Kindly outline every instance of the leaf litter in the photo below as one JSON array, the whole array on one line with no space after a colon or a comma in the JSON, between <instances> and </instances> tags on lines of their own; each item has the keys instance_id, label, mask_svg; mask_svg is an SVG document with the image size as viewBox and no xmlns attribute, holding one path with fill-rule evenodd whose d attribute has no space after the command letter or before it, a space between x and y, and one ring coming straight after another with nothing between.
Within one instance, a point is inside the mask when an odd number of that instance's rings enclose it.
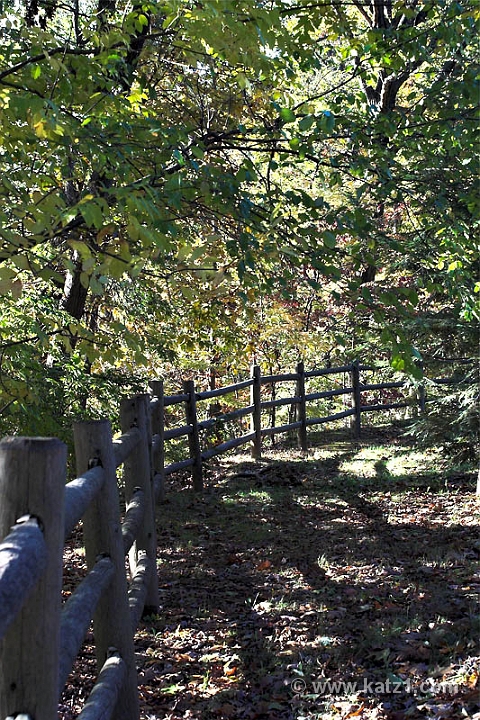
<instances>
[{"instance_id":1,"label":"leaf litter","mask_svg":"<svg viewBox=\"0 0 480 720\"><path fill-rule=\"evenodd\" d=\"M158 570L161 604L158 615L145 618L135 638L142 720L193 720L223 718L287 720L339 719L392 720L460 718L480 719L478 686L480 662L478 642L479 542L477 531L477 503L472 472L444 472L434 451L411 467L409 449L396 434L375 434L360 443L331 441L305 455L284 447L268 451L261 462L251 461L246 453L226 458L208 468L205 494L193 495L188 476L178 476L168 489L167 501L158 508ZM60 718L74 720L95 680L93 637L89 635L61 699ZM66 549L65 594L84 572L79 537Z\"/></svg>"}]
</instances>

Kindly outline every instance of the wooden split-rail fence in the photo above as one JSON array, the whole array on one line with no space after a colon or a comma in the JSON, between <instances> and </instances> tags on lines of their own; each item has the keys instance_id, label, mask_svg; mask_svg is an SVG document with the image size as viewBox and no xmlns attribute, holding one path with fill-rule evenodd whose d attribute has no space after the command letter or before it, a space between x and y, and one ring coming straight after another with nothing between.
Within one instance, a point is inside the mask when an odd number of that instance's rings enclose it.
<instances>
[{"instance_id":1,"label":"wooden split-rail fence","mask_svg":"<svg viewBox=\"0 0 480 720\"><path fill-rule=\"evenodd\" d=\"M388 403L362 404L362 392L402 388L403 381L362 385L359 374L365 367L357 362L341 367L306 372L301 362L295 373L262 376L259 366L254 366L250 378L237 384L196 393L193 381L185 381L182 394L164 396L162 381L152 382L152 391L120 402L121 437L113 438L109 420L76 422L73 430L77 478L66 484L67 448L59 439L8 437L0 442L0 567L0 720L55 720L59 699L92 621L98 670L97 681L78 718L82 720L138 720L139 707L133 638L141 617L157 612L159 603L156 558L155 503L163 498L165 476L190 467L195 491L203 490L203 464L211 458L250 442L254 458L261 457L262 437L296 430L300 448L307 449L307 427L352 417L354 434L359 436L363 413L407 407L406 399ZM62 606L63 546L81 519L88 573ZM199 421L197 403L246 390L250 390L250 405ZM250 432L202 450L201 433L214 425L250 416ZM324 417L308 417L307 403L341 395L351 396L351 407ZM351 385L312 393L305 392L307 379L335 374L349 374ZM262 413L283 405L296 407L296 420L285 425L262 427ZM180 437L188 438L189 458L165 465L165 442ZM262 401L261 387L285 382L295 382L295 396ZM172 429L164 429L164 408L184 403L186 424ZM416 401L423 407L425 395L421 392ZM118 468L122 468L122 482L118 482Z\"/></svg>"}]
</instances>

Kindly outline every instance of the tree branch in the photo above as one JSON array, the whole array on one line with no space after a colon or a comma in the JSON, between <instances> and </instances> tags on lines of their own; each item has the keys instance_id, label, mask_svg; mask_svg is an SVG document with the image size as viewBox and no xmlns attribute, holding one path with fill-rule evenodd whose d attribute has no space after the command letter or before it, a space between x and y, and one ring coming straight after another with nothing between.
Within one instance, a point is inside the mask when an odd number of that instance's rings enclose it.
<instances>
[{"instance_id":1,"label":"tree branch","mask_svg":"<svg viewBox=\"0 0 480 720\"><path fill-rule=\"evenodd\" d=\"M44 61L50 57L60 54L78 56L93 55L97 55L102 51L98 48L93 49L79 48L67 48L63 46L52 49L51 51L46 50L40 54L27 58L19 63L0 73L0 81L7 77L32 64Z\"/></svg>"}]
</instances>

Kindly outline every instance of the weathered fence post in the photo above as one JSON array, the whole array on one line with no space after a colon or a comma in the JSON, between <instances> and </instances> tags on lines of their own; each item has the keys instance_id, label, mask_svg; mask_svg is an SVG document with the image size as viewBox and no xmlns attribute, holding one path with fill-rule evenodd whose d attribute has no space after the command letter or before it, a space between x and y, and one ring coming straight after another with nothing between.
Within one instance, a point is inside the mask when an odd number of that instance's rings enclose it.
<instances>
[{"instance_id":1,"label":"weathered fence post","mask_svg":"<svg viewBox=\"0 0 480 720\"><path fill-rule=\"evenodd\" d=\"M188 380L183 383L184 393L189 396L185 403L186 421L187 425L190 425L192 429L188 436L190 456L194 462L192 468L193 491L198 492L202 492L203 488L203 482L202 459L199 436L198 423L196 407L196 398L194 381Z\"/></svg>"},{"instance_id":2,"label":"weathered fence post","mask_svg":"<svg viewBox=\"0 0 480 720\"><path fill-rule=\"evenodd\" d=\"M25 438L7 438L0 443L0 540L7 535L17 519L26 514L37 517L43 530L48 555L46 568L24 605L0 642L0 718L22 713L38 720L52 720L57 714L59 691L59 647L64 535L64 491L66 475L66 446L57 439Z\"/></svg>"},{"instance_id":3,"label":"weathered fence post","mask_svg":"<svg viewBox=\"0 0 480 720\"><path fill-rule=\"evenodd\" d=\"M165 463L164 434L164 385L162 380L151 381L151 388L153 397L156 403L152 411L151 419L152 427L152 434L158 438L156 446L152 453L152 464L154 472L155 482L155 486L154 490L158 502L164 502L165 498L165 475L164 471ZM158 491L155 489L158 485Z\"/></svg>"},{"instance_id":4,"label":"weathered fence post","mask_svg":"<svg viewBox=\"0 0 480 720\"><path fill-rule=\"evenodd\" d=\"M102 465L105 475L103 487L89 507L83 519L85 549L88 568L92 569L99 555L106 554L110 557L114 565L115 571L111 584L101 597L94 616L94 629L98 671L102 668L112 647L116 649L126 665L126 676L119 695L114 715L114 720L139 720L139 707L132 627L127 591L124 548L121 530L119 498L116 475L116 467L113 449L111 428L108 420L75 422L74 431L77 471L78 477L96 463Z\"/></svg>"},{"instance_id":5,"label":"weathered fence post","mask_svg":"<svg viewBox=\"0 0 480 720\"><path fill-rule=\"evenodd\" d=\"M421 415L425 413L426 405L426 390L425 385L424 366L424 362L420 359L415 361L415 364L422 374L421 379L417 387L417 395L418 411Z\"/></svg>"},{"instance_id":6,"label":"weathered fence post","mask_svg":"<svg viewBox=\"0 0 480 720\"><path fill-rule=\"evenodd\" d=\"M158 580L156 572L156 555L157 549L155 519L155 508L153 486L153 476L151 464L151 448L149 441L151 435L149 405L150 397L145 394L122 400L120 407L120 418L121 430L125 433L133 427L137 427L140 432L140 441L124 462L123 473L125 488L125 499L127 506L133 496L136 488L140 488L144 492L145 508L143 520L134 544L129 553L130 569L132 579L136 574L139 557L143 551L151 561L143 614L150 615L158 612Z\"/></svg>"},{"instance_id":7,"label":"weathered fence post","mask_svg":"<svg viewBox=\"0 0 480 720\"><path fill-rule=\"evenodd\" d=\"M353 407L355 411L354 416L353 432L356 439L360 438L361 430L361 401L360 378L360 365L358 359L352 362L351 368L352 388Z\"/></svg>"},{"instance_id":8,"label":"weathered fence post","mask_svg":"<svg viewBox=\"0 0 480 720\"><path fill-rule=\"evenodd\" d=\"M277 393L276 383L273 381L271 384L271 398L272 404L270 416L270 423L271 427L275 427L276 423L276 407L275 402ZM275 433L272 433L271 438L271 444L274 448L276 440ZM272 365L270 368L270 373L273 377L274 374Z\"/></svg>"},{"instance_id":9,"label":"weathered fence post","mask_svg":"<svg viewBox=\"0 0 480 720\"><path fill-rule=\"evenodd\" d=\"M304 451L308 450L307 439L306 412L305 387L305 370L303 361L297 364L297 372L298 376L296 392L297 396L301 399L298 405L298 419L301 424L298 430L298 441L300 448Z\"/></svg>"},{"instance_id":10,"label":"weathered fence post","mask_svg":"<svg viewBox=\"0 0 480 720\"><path fill-rule=\"evenodd\" d=\"M251 387L250 398L250 403L253 407L251 421L251 430L254 434L253 444L252 445L252 457L260 460L262 451L261 418L261 368L257 365L252 365L251 372L253 383Z\"/></svg>"},{"instance_id":11,"label":"weathered fence post","mask_svg":"<svg viewBox=\"0 0 480 720\"><path fill-rule=\"evenodd\" d=\"M426 400L426 394L425 385L423 381L422 382L418 387L418 400L419 410L421 414L425 414Z\"/></svg>"}]
</instances>

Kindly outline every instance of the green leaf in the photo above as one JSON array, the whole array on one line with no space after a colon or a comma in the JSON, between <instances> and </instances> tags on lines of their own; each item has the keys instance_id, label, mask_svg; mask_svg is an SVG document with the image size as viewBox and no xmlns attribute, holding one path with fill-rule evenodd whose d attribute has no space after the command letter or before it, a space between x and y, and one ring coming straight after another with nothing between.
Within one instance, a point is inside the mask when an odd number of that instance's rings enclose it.
<instances>
[{"instance_id":1,"label":"green leaf","mask_svg":"<svg viewBox=\"0 0 480 720\"><path fill-rule=\"evenodd\" d=\"M196 146L192 146L191 151L194 156L198 159L203 159L205 154L205 151L200 147Z\"/></svg>"},{"instance_id":2,"label":"green leaf","mask_svg":"<svg viewBox=\"0 0 480 720\"><path fill-rule=\"evenodd\" d=\"M103 212L102 208L98 202L94 201L89 201L91 202L83 203L80 207L80 211L88 227L93 227L100 230L104 224L104 219Z\"/></svg>"},{"instance_id":3,"label":"green leaf","mask_svg":"<svg viewBox=\"0 0 480 720\"><path fill-rule=\"evenodd\" d=\"M295 121L296 117L293 111L289 108L283 108L280 112L280 117L284 123L291 123Z\"/></svg>"},{"instance_id":4,"label":"green leaf","mask_svg":"<svg viewBox=\"0 0 480 720\"><path fill-rule=\"evenodd\" d=\"M299 128L301 131L305 131L309 130L315 121L315 119L313 115L307 115L301 119L299 123Z\"/></svg>"},{"instance_id":5,"label":"green leaf","mask_svg":"<svg viewBox=\"0 0 480 720\"><path fill-rule=\"evenodd\" d=\"M335 248L336 244L336 235L330 231L326 231L322 232L322 238L324 243L327 247L332 249Z\"/></svg>"},{"instance_id":6,"label":"green leaf","mask_svg":"<svg viewBox=\"0 0 480 720\"><path fill-rule=\"evenodd\" d=\"M399 371L403 371L405 368L405 359L402 355L398 354L394 354L392 357L391 362L391 366L394 370Z\"/></svg>"}]
</instances>

